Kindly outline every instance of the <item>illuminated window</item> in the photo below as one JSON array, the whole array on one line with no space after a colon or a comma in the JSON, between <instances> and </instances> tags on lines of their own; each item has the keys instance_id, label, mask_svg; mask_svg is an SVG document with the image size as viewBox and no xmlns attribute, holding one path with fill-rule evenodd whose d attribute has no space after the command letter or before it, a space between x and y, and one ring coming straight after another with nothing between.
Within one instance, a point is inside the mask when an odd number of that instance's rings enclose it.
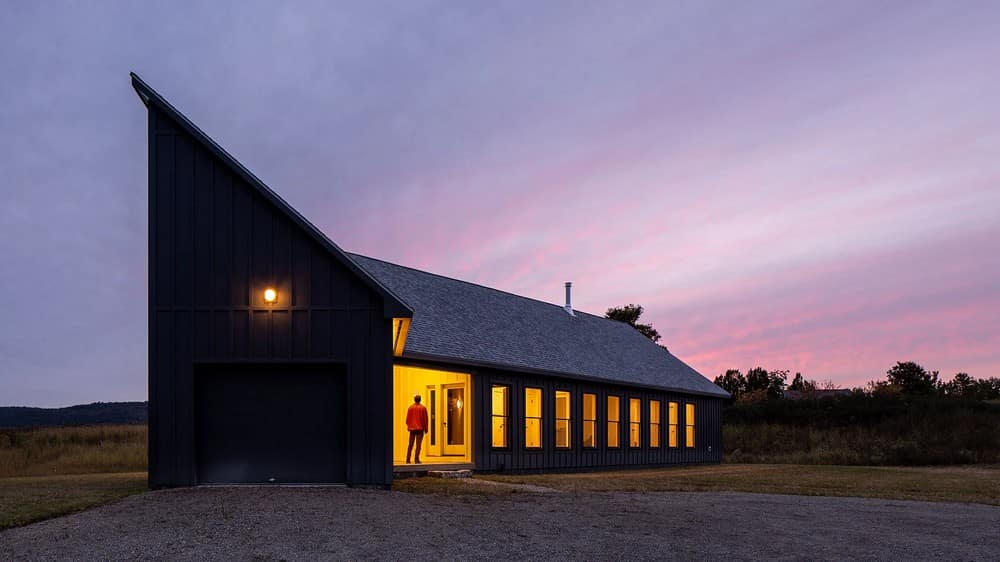
<instances>
[{"instance_id":1,"label":"illuminated window","mask_svg":"<svg viewBox=\"0 0 1000 562\"><path fill-rule=\"evenodd\" d=\"M504 448L508 447L508 434L509 398L509 387L501 385L492 385L492 446L495 448Z\"/></svg>"},{"instance_id":2,"label":"illuminated window","mask_svg":"<svg viewBox=\"0 0 1000 562\"><path fill-rule=\"evenodd\" d=\"M619 447L620 433L620 397L616 396L608 396L607 404L608 408L607 419L607 445L610 449Z\"/></svg>"},{"instance_id":3,"label":"illuminated window","mask_svg":"<svg viewBox=\"0 0 1000 562\"><path fill-rule=\"evenodd\" d=\"M632 397L629 401L629 447L641 447L641 399Z\"/></svg>"},{"instance_id":4,"label":"illuminated window","mask_svg":"<svg viewBox=\"0 0 1000 562\"><path fill-rule=\"evenodd\" d=\"M668 443L670 447L678 447L678 414L679 404L676 402L669 402L668 423L669 439Z\"/></svg>"},{"instance_id":5,"label":"illuminated window","mask_svg":"<svg viewBox=\"0 0 1000 562\"><path fill-rule=\"evenodd\" d=\"M661 411L660 413L661 403L659 400L650 400L649 405L649 430L650 434L649 441L651 448L660 448L660 429Z\"/></svg>"},{"instance_id":6,"label":"illuminated window","mask_svg":"<svg viewBox=\"0 0 1000 562\"><path fill-rule=\"evenodd\" d=\"M395 318L392 322L392 345L394 356L401 356L404 349L410 323L410 319L400 318Z\"/></svg>"},{"instance_id":7,"label":"illuminated window","mask_svg":"<svg viewBox=\"0 0 1000 562\"><path fill-rule=\"evenodd\" d=\"M539 388L525 388L525 447L529 449L537 449L542 447L542 434L541 430L542 406L542 390Z\"/></svg>"},{"instance_id":8,"label":"illuminated window","mask_svg":"<svg viewBox=\"0 0 1000 562\"><path fill-rule=\"evenodd\" d=\"M597 394L583 393L583 448L596 448L596 438Z\"/></svg>"},{"instance_id":9,"label":"illuminated window","mask_svg":"<svg viewBox=\"0 0 1000 562\"><path fill-rule=\"evenodd\" d=\"M691 448L695 447L695 404L691 403L687 403L686 406L685 420L686 424L686 447Z\"/></svg>"},{"instance_id":10,"label":"illuminated window","mask_svg":"<svg viewBox=\"0 0 1000 562\"><path fill-rule=\"evenodd\" d=\"M571 438L570 439L571 415L571 393L568 391L555 391L555 442L556 448L570 448Z\"/></svg>"}]
</instances>

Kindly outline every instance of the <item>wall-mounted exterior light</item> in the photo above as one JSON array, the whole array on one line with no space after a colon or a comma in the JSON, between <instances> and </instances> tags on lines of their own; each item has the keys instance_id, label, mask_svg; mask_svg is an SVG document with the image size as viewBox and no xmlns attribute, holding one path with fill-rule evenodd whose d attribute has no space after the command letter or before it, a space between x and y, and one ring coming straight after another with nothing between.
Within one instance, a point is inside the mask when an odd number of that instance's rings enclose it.
<instances>
[{"instance_id":1,"label":"wall-mounted exterior light","mask_svg":"<svg viewBox=\"0 0 1000 562\"><path fill-rule=\"evenodd\" d=\"M275 289L271 288L266 288L263 295L264 297L264 301L268 303L268 304L272 304L276 303L277 299L277 293Z\"/></svg>"}]
</instances>

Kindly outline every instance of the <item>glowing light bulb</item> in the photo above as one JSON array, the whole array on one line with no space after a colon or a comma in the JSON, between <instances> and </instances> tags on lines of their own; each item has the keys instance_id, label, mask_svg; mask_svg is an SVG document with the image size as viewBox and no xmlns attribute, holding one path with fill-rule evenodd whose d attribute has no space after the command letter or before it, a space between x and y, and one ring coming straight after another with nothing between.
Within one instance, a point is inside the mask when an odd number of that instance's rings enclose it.
<instances>
[{"instance_id":1,"label":"glowing light bulb","mask_svg":"<svg viewBox=\"0 0 1000 562\"><path fill-rule=\"evenodd\" d=\"M269 303L274 303L277 298L277 292L272 288L267 288L264 292L264 300Z\"/></svg>"}]
</instances>

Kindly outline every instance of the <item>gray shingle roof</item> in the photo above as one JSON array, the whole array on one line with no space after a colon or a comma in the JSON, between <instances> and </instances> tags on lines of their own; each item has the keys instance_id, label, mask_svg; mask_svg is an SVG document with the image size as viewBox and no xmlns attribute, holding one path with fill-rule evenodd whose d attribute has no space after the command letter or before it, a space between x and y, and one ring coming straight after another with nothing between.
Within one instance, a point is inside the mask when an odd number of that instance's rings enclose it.
<instances>
[{"instance_id":1,"label":"gray shingle roof","mask_svg":"<svg viewBox=\"0 0 1000 562\"><path fill-rule=\"evenodd\" d=\"M662 347L650 341L629 325L578 311L572 317L560 306L524 297L355 254L348 255L414 310L404 350L403 357L430 358L463 363L494 365L518 370L620 382L662 389L724 397L728 394Z\"/></svg>"}]
</instances>

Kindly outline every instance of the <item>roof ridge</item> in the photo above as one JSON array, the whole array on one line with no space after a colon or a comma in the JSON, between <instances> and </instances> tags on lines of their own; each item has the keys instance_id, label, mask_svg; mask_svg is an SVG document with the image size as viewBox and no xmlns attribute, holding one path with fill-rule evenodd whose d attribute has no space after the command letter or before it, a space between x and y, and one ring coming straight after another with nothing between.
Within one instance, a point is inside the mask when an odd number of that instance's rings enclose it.
<instances>
[{"instance_id":1,"label":"roof ridge","mask_svg":"<svg viewBox=\"0 0 1000 562\"><path fill-rule=\"evenodd\" d=\"M354 252L346 251L349 256L362 258L409 270L436 277L481 288L546 305L564 309L564 307L557 304L499 289L485 285L420 269L410 266L400 264ZM601 316L573 308L574 312L602 320L617 321Z\"/></svg>"}]
</instances>

